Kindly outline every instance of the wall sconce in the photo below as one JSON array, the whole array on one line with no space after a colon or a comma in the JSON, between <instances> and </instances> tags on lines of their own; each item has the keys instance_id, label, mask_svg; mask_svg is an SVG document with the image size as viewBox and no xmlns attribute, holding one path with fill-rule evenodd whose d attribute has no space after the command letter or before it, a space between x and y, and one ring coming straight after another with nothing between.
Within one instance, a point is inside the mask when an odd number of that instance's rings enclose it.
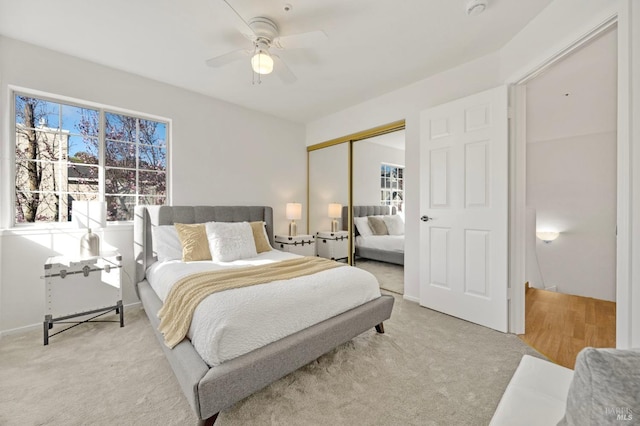
<instances>
[{"instance_id":1,"label":"wall sconce","mask_svg":"<svg viewBox=\"0 0 640 426\"><path fill-rule=\"evenodd\" d=\"M80 257L83 259L100 256L100 239L97 234L92 233L92 228L104 228L106 225L106 203L98 201L88 201L72 200L72 219L78 228L87 228L87 233L81 237L80 244Z\"/></svg>"},{"instance_id":2,"label":"wall sconce","mask_svg":"<svg viewBox=\"0 0 640 426\"><path fill-rule=\"evenodd\" d=\"M297 226L294 220L300 220L302 216L302 205L299 203L286 203L286 215L287 219L291 220L289 227L289 236L297 236Z\"/></svg>"},{"instance_id":3,"label":"wall sconce","mask_svg":"<svg viewBox=\"0 0 640 426\"><path fill-rule=\"evenodd\" d=\"M333 219L331 223L331 232L337 232L338 230L338 223L337 219L341 217L342 213L342 205L338 203L330 203L328 206L328 216Z\"/></svg>"},{"instance_id":4,"label":"wall sconce","mask_svg":"<svg viewBox=\"0 0 640 426\"><path fill-rule=\"evenodd\" d=\"M559 237L559 232L551 231L536 231L536 236L545 243L550 243Z\"/></svg>"}]
</instances>

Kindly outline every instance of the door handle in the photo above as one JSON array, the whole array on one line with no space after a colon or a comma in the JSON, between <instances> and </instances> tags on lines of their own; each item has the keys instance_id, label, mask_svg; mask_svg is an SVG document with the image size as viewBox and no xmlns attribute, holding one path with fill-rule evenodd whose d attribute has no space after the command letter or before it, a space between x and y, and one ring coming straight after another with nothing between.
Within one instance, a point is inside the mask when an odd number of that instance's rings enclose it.
<instances>
[{"instance_id":1,"label":"door handle","mask_svg":"<svg viewBox=\"0 0 640 426\"><path fill-rule=\"evenodd\" d=\"M420 219L425 222L430 221L428 220L433 220L434 218L426 216L428 215L423 215Z\"/></svg>"}]
</instances>

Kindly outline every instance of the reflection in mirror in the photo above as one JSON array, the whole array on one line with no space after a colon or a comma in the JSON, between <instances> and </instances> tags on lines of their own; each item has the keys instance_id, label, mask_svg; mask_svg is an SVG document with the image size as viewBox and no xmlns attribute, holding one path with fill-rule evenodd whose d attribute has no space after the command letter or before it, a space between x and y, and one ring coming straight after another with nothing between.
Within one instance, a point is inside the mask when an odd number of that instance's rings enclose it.
<instances>
[{"instance_id":1,"label":"reflection in mirror","mask_svg":"<svg viewBox=\"0 0 640 426\"><path fill-rule=\"evenodd\" d=\"M318 232L331 232L333 217L330 217L330 204L340 204L344 206L348 204L348 153L349 143L342 143L309 152L309 233L314 235ZM337 217L338 229L342 228L341 218Z\"/></svg>"},{"instance_id":2,"label":"reflection in mirror","mask_svg":"<svg viewBox=\"0 0 640 426\"><path fill-rule=\"evenodd\" d=\"M355 244L356 255L354 265L373 273L378 280L382 289L400 294L404 294L404 196L405 184L404 175L405 153L405 130L394 132L358 141L353 144L353 200Z\"/></svg>"}]
</instances>

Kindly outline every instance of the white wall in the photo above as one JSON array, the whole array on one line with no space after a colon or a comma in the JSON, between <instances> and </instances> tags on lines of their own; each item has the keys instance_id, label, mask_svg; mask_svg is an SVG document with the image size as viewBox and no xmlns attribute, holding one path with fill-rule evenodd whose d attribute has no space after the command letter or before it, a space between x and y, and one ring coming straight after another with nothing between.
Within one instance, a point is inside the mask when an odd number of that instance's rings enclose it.
<instances>
[{"instance_id":1,"label":"white wall","mask_svg":"<svg viewBox=\"0 0 640 426\"><path fill-rule=\"evenodd\" d=\"M405 165L405 154L404 150L397 149L365 140L362 140L355 143L353 147L353 201L354 205L376 205L380 204L381 198L381 192L380 167L382 163L403 166Z\"/></svg>"},{"instance_id":2,"label":"white wall","mask_svg":"<svg viewBox=\"0 0 640 426\"><path fill-rule=\"evenodd\" d=\"M304 126L270 116L134 75L0 36L0 144L0 173L2 177L0 195L0 227L7 228L11 223L12 211L10 196L12 190L10 117L11 105L9 84L172 119L170 185L173 204L268 205L274 207L274 226L277 233L287 232L288 223L285 217L285 203L306 198L306 151L304 145ZM80 233L73 231L65 232L5 230L0 237L0 249L3 255L0 266L0 332L42 322L44 311L44 287L41 279L43 262L48 256L75 250ZM122 252L127 273L133 278L132 241L131 225L107 230L104 240L111 243ZM137 301L131 282L125 277L124 303ZM303 218L299 226L304 229L306 222Z\"/></svg>"},{"instance_id":3,"label":"white wall","mask_svg":"<svg viewBox=\"0 0 640 426\"><path fill-rule=\"evenodd\" d=\"M546 287L557 286L558 292L615 301L616 292L616 133L604 133L579 136L527 144L527 206L536 210L537 230L553 230L561 233L558 239L548 244L537 239L536 248L540 270Z\"/></svg>"}]
</instances>

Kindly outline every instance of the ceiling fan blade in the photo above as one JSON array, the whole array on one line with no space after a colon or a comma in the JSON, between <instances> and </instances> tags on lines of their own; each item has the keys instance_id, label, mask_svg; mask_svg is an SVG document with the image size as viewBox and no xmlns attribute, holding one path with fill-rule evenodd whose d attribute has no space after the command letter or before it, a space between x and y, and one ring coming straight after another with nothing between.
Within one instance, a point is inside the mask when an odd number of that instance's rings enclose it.
<instances>
[{"instance_id":1,"label":"ceiling fan blade","mask_svg":"<svg viewBox=\"0 0 640 426\"><path fill-rule=\"evenodd\" d=\"M302 48L315 47L327 42L328 38L324 31L315 31L297 34L285 36L280 36L274 39L273 44L276 47L280 49L287 49Z\"/></svg>"},{"instance_id":2,"label":"ceiling fan blade","mask_svg":"<svg viewBox=\"0 0 640 426\"><path fill-rule=\"evenodd\" d=\"M211 67L220 67L235 61L249 57L252 51L245 49L239 49L207 60L206 64Z\"/></svg>"},{"instance_id":3,"label":"ceiling fan blade","mask_svg":"<svg viewBox=\"0 0 640 426\"><path fill-rule=\"evenodd\" d=\"M236 10L227 0L222 0L232 11L236 21L238 29L245 37L251 40L257 36L249 24Z\"/></svg>"},{"instance_id":4,"label":"ceiling fan blade","mask_svg":"<svg viewBox=\"0 0 640 426\"><path fill-rule=\"evenodd\" d=\"M272 57L274 61L274 72L283 83L288 84L293 84L298 79L295 75L286 64L279 56L272 54Z\"/></svg>"}]
</instances>

